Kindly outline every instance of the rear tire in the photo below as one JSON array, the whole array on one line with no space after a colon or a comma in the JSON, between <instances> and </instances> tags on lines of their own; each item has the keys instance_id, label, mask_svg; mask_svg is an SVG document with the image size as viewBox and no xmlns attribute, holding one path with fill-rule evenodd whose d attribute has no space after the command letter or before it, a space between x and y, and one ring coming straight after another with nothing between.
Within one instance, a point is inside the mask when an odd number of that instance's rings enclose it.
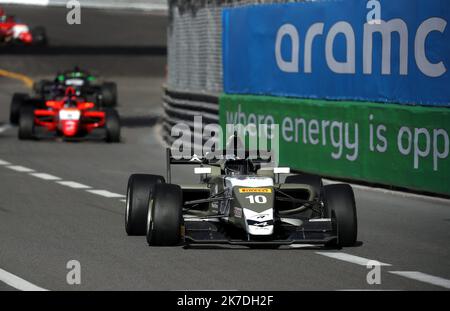
<instances>
[{"instance_id":1,"label":"rear tire","mask_svg":"<svg viewBox=\"0 0 450 311\"><path fill-rule=\"evenodd\" d=\"M163 176L142 174L134 174L129 177L127 189L126 207L125 216L125 228L128 235L132 236L145 235L146 233L148 209L149 209L149 203L153 196L154 186L159 183L165 183Z\"/></svg>"},{"instance_id":2,"label":"rear tire","mask_svg":"<svg viewBox=\"0 0 450 311\"><path fill-rule=\"evenodd\" d=\"M110 143L113 143L120 142L121 138L121 130L120 119L119 115L117 111L113 109L109 109L105 110L105 121L106 137L106 141Z\"/></svg>"},{"instance_id":3,"label":"rear tire","mask_svg":"<svg viewBox=\"0 0 450 311\"><path fill-rule=\"evenodd\" d=\"M24 105L21 109L20 115L19 126L18 137L22 140L26 140L33 139L34 137L35 120L34 111L34 107L30 105Z\"/></svg>"},{"instance_id":4,"label":"rear tire","mask_svg":"<svg viewBox=\"0 0 450 311\"><path fill-rule=\"evenodd\" d=\"M36 45L43 46L48 44L48 40L46 34L45 28L39 26L37 27L36 27L31 31L33 39L33 44Z\"/></svg>"},{"instance_id":5,"label":"rear tire","mask_svg":"<svg viewBox=\"0 0 450 311\"><path fill-rule=\"evenodd\" d=\"M20 117L20 112L23 105L26 101L29 98L27 94L19 93L15 93L12 98L10 109L10 123L14 125L18 125Z\"/></svg>"},{"instance_id":6,"label":"rear tire","mask_svg":"<svg viewBox=\"0 0 450 311\"><path fill-rule=\"evenodd\" d=\"M116 83L112 82L104 82L101 88L102 98L102 104L106 107L116 107L117 105L117 87Z\"/></svg>"},{"instance_id":7,"label":"rear tire","mask_svg":"<svg viewBox=\"0 0 450 311\"><path fill-rule=\"evenodd\" d=\"M180 186L171 184L156 184L155 187L153 201L148 211L147 226L147 241L150 246L173 246L179 244L181 240L182 210L183 201L182 196L182 191Z\"/></svg>"},{"instance_id":8,"label":"rear tire","mask_svg":"<svg viewBox=\"0 0 450 311\"><path fill-rule=\"evenodd\" d=\"M327 213L335 222L335 229L337 236L336 246L340 247L353 246L357 240L357 214L353 190L349 184L336 184L334 185L328 185L324 187L325 191L325 201Z\"/></svg>"}]
</instances>

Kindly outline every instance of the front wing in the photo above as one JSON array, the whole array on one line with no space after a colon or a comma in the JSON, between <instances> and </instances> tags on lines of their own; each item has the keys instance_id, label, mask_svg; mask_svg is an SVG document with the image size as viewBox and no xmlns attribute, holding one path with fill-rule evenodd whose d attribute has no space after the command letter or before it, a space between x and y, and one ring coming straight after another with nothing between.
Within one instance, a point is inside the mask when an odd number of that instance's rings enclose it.
<instances>
[{"instance_id":1,"label":"front wing","mask_svg":"<svg viewBox=\"0 0 450 311\"><path fill-rule=\"evenodd\" d=\"M326 244L334 241L338 238L334 229L334 225L332 219L319 219L303 220L300 225L293 225L280 220L276 222L276 233L269 239L259 240L261 239L244 238L238 239L230 237L227 233L226 227L219 219L207 219L185 218L184 225L184 239L186 244L223 244L248 246L261 245L279 245L304 244Z\"/></svg>"}]
</instances>

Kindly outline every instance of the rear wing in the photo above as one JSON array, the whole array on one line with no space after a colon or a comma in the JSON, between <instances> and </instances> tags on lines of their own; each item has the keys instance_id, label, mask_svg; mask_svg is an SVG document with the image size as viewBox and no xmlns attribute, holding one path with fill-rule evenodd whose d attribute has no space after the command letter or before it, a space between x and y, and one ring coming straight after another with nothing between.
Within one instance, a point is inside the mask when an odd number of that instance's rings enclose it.
<instances>
[{"instance_id":1,"label":"rear wing","mask_svg":"<svg viewBox=\"0 0 450 311\"><path fill-rule=\"evenodd\" d=\"M226 150L221 151L217 151L211 154L207 153L205 156L201 155L199 156L195 154L187 158L183 157L175 157L173 156L171 148L166 148L166 179L168 183L171 183L171 165L212 165L219 162L221 160L227 159L228 157ZM241 152L237 151L233 151L233 155L244 155L245 159L251 159L254 164L263 164L272 162L272 152L262 152L254 150L241 150Z\"/></svg>"}]
</instances>

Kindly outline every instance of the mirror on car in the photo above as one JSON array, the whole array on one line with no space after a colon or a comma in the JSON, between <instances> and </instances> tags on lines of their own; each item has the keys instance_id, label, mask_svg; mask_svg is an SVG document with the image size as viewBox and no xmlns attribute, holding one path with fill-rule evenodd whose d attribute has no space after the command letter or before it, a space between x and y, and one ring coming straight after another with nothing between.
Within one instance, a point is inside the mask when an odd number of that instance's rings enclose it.
<instances>
[{"instance_id":1,"label":"mirror on car","mask_svg":"<svg viewBox=\"0 0 450 311\"><path fill-rule=\"evenodd\" d=\"M277 174L290 174L290 168L288 167L275 167L273 170L274 173Z\"/></svg>"},{"instance_id":2,"label":"mirror on car","mask_svg":"<svg viewBox=\"0 0 450 311\"><path fill-rule=\"evenodd\" d=\"M212 170L211 167L196 167L194 170L194 172L196 175L205 174L211 174Z\"/></svg>"}]
</instances>

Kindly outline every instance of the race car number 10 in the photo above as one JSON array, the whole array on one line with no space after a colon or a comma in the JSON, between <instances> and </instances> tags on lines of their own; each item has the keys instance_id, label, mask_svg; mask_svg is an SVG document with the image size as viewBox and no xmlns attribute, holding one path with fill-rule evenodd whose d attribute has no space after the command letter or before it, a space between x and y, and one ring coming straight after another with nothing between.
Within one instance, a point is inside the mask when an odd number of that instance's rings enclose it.
<instances>
[{"instance_id":1,"label":"race car number 10","mask_svg":"<svg viewBox=\"0 0 450 311\"><path fill-rule=\"evenodd\" d=\"M248 200L249 198L250 204L255 204L255 203L259 204L263 204L267 203L267 198L265 196L261 195L251 195L246 197Z\"/></svg>"}]
</instances>

